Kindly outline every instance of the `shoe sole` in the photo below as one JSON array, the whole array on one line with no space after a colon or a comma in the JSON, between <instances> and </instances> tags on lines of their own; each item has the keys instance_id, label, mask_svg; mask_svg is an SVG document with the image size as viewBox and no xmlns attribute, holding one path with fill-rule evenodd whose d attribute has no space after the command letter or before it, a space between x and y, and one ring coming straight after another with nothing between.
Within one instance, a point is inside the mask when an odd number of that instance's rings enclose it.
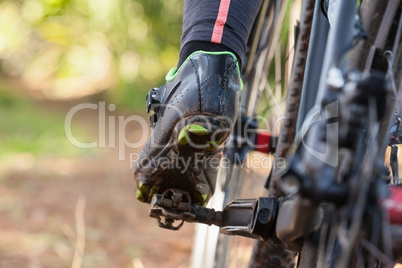
<instances>
[{"instance_id":1,"label":"shoe sole","mask_svg":"<svg viewBox=\"0 0 402 268\"><path fill-rule=\"evenodd\" d=\"M183 119L176 124L173 135L177 146L176 147L180 155L185 155L197 153L211 153L221 148L223 144L226 140L230 133L230 128L226 122L223 119L204 115L195 115L184 119Z\"/></svg>"},{"instance_id":2,"label":"shoe sole","mask_svg":"<svg viewBox=\"0 0 402 268\"><path fill-rule=\"evenodd\" d=\"M203 115L193 115L182 119L176 125L173 131L171 143L173 151L175 151L174 157L181 158L177 163L195 163L188 166L189 170L165 170L163 173L160 184L151 187L147 185L140 184L137 193L137 199L144 202L150 202L153 194L158 192L162 192L169 188L175 188L184 190L189 192L193 199L192 202L201 205L205 205L209 195L197 193L196 186L196 181L206 183L205 175L200 166L204 160L218 153L223 147L224 143L229 135L231 130L230 126L224 118L215 117ZM193 178L189 178L188 171L192 173ZM163 182L169 182L168 186Z\"/></svg>"}]
</instances>

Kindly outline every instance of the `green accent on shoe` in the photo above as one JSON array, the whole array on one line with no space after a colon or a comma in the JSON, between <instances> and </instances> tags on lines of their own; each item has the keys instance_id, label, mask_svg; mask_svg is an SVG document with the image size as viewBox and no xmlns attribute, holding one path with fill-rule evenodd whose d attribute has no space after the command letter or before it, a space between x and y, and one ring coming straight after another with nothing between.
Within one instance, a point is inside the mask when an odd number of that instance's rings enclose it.
<instances>
[{"instance_id":1,"label":"green accent on shoe","mask_svg":"<svg viewBox=\"0 0 402 268\"><path fill-rule=\"evenodd\" d=\"M195 204L199 206L201 206L205 207L207 204L206 200L208 196L207 194L202 194L201 196L201 193L197 193L194 197L195 198L191 201Z\"/></svg>"},{"instance_id":2,"label":"green accent on shoe","mask_svg":"<svg viewBox=\"0 0 402 268\"><path fill-rule=\"evenodd\" d=\"M150 202L154 194L158 193L160 188L160 186L156 186L156 185L152 187L148 196L148 198L149 202Z\"/></svg>"},{"instance_id":3,"label":"green accent on shoe","mask_svg":"<svg viewBox=\"0 0 402 268\"><path fill-rule=\"evenodd\" d=\"M180 67L178 70L176 67L175 67L169 70L169 71L165 77L166 82L170 82L175 79L175 78L181 70L185 64L189 61L191 57L197 54L201 54L220 55L232 55L236 61L237 64L236 65L239 76L240 77L240 69L239 66L238 61L236 57L233 53L225 51L219 52L213 52L205 51L199 50L201 51L196 51L194 52L190 55L187 58ZM240 78L240 87L242 91L244 86L242 79Z\"/></svg>"},{"instance_id":4,"label":"green accent on shoe","mask_svg":"<svg viewBox=\"0 0 402 268\"><path fill-rule=\"evenodd\" d=\"M207 141L208 147L207 151L208 149L208 151L212 151L218 147L222 142L224 138L223 136L222 138L217 141Z\"/></svg>"},{"instance_id":5,"label":"green accent on shoe","mask_svg":"<svg viewBox=\"0 0 402 268\"><path fill-rule=\"evenodd\" d=\"M185 128L184 128L180 131L179 135L178 140L179 145L183 146L187 144L187 134Z\"/></svg>"},{"instance_id":6,"label":"green accent on shoe","mask_svg":"<svg viewBox=\"0 0 402 268\"><path fill-rule=\"evenodd\" d=\"M201 136L205 135L209 135L210 134L208 130L203 127L199 125L193 124L189 125L187 125L186 128L187 129L193 134Z\"/></svg>"},{"instance_id":7,"label":"green accent on shoe","mask_svg":"<svg viewBox=\"0 0 402 268\"><path fill-rule=\"evenodd\" d=\"M148 191L149 190L149 186L147 185L142 185L144 184L140 182L139 185L139 190L143 193Z\"/></svg>"},{"instance_id":8,"label":"green accent on shoe","mask_svg":"<svg viewBox=\"0 0 402 268\"><path fill-rule=\"evenodd\" d=\"M208 195L207 194L203 194L202 196L203 200L203 207L206 207L207 206L207 202L206 201L208 197Z\"/></svg>"},{"instance_id":9,"label":"green accent on shoe","mask_svg":"<svg viewBox=\"0 0 402 268\"><path fill-rule=\"evenodd\" d=\"M174 68L171 68L165 77L165 80L170 82L171 81L176 77L178 73L178 69L176 67L172 67Z\"/></svg>"},{"instance_id":10,"label":"green accent on shoe","mask_svg":"<svg viewBox=\"0 0 402 268\"><path fill-rule=\"evenodd\" d=\"M210 134L208 130L203 127L199 125L193 124L192 124L185 126L180 132L178 138L178 143L183 146L187 144L188 140L187 134L187 130L193 134L200 136L207 135L209 135Z\"/></svg>"},{"instance_id":11,"label":"green accent on shoe","mask_svg":"<svg viewBox=\"0 0 402 268\"><path fill-rule=\"evenodd\" d=\"M145 201L143 194L140 190L137 190L136 193L137 199L142 202L146 202Z\"/></svg>"}]
</instances>

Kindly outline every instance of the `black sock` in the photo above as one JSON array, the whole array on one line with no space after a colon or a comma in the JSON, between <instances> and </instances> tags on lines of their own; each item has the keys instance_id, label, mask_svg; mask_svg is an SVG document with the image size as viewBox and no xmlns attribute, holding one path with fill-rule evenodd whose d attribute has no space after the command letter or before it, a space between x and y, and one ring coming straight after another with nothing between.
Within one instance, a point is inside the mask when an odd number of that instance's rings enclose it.
<instances>
[{"instance_id":1,"label":"black sock","mask_svg":"<svg viewBox=\"0 0 402 268\"><path fill-rule=\"evenodd\" d=\"M178 68L182 65L185 60L194 52L202 50L203 51L214 52L227 51L233 53L236 57L239 63L240 70L241 68L241 64L240 57L232 50L224 45L205 41L192 41L183 46L180 52L180 56L178 64Z\"/></svg>"}]
</instances>

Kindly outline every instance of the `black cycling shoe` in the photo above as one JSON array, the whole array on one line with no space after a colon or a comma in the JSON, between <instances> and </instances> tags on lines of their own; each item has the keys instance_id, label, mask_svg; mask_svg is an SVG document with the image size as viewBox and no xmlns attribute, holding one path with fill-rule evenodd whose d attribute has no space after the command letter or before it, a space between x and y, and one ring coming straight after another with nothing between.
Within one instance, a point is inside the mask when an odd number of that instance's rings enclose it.
<instances>
[{"instance_id":1,"label":"black cycling shoe","mask_svg":"<svg viewBox=\"0 0 402 268\"><path fill-rule=\"evenodd\" d=\"M198 51L189 56L178 70L172 69L166 77L167 83L159 89L152 89L147 96L147 109L155 112L151 117L151 123L154 131L144 147L136 163L134 175L138 184L137 197L140 201L149 203L154 193L163 193L166 189L174 188L186 191L190 194L193 203L204 206L214 191L216 177L222 153L223 144L230 134L237 116L239 106L242 83L239 72L238 62L233 54L228 52L208 52Z\"/></svg>"}]
</instances>

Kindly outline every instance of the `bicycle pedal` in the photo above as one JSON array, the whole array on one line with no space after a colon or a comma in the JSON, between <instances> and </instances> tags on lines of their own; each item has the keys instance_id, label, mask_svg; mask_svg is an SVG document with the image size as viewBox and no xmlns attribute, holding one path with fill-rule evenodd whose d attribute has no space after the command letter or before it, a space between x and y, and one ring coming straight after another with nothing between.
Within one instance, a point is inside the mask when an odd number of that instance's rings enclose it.
<instances>
[{"instance_id":1,"label":"bicycle pedal","mask_svg":"<svg viewBox=\"0 0 402 268\"><path fill-rule=\"evenodd\" d=\"M213 209L210 209L196 205L191 203L191 198L188 192L176 189L168 189L162 194L155 194L152 199L149 216L157 219L160 227L163 228L173 230L178 230L183 226L184 222L196 222L210 225L214 224L215 225L220 226L222 221L222 212L218 212ZM177 221L181 221L177 226L173 225Z\"/></svg>"}]
</instances>

